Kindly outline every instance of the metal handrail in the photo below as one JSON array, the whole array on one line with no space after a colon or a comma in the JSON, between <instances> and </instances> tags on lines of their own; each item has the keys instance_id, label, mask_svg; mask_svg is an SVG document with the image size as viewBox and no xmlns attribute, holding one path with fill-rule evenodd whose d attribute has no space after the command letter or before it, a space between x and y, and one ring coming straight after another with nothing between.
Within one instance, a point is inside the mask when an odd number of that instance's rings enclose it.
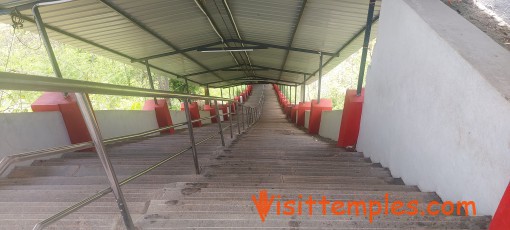
<instances>
[{"instance_id":1,"label":"metal handrail","mask_svg":"<svg viewBox=\"0 0 510 230\"><path fill-rule=\"evenodd\" d=\"M99 157L109 179L110 187L103 190L90 197L85 199L74 205L37 224L33 229L41 229L109 193L113 192L127 228L132 230L133 224L120 187L125 184L151 171L174 158L189 150L193 150L193 158L197 175L199 170L196 146L201 144L211 139L219 133L221 137L222 145L225 146L223 131L229 128L232 136L232 112L225 113L229 118L231 124L223 129L221 119L218 119L219 131L195 143L192 124L194 122L214 118L221 118L220 112L217 101L234 101L234 106L240 106L244 130L244 115L250 116L246 119L249 128L259 118L264 95L263 93L256 106L249 108L249 113L244 113L245 107L241 104L231 99L197 95L182 94L159 90L155 90L75 80L10 73L0 73L0 89L36 91L76 92L77 102L93 141L23 153L10 156L0 161L0 175L14 162L31 159L95 147ZM131 96L173 98L183 98L187 122L130 135L106 139L102 139L94 113L89 100L85 95L86 93L97 94ZM190 138L191 145L149 167L122 181L118 182L110 161L106 153L105 145L153 134L187 124ZM207 100L214 100L216 115L198 119L192 121L188 103L190 99ZM239 132L240 128L239 119L236 119Z\"/></svg>"},{"instance_id":2,"label":"metal handrail","mask_svg":"<svg viewBox=\"0 0 510 230\"><path fill-rule=\"evenodd\" d=\"M102 197L108 194L113 191L111 187L108 187L85 199L75 204L70 207L65 209L54 215L36 224L33 229L42 229L51 224L63 218L85 206ZM159 167L167 162L193 148L189 146L182 149L176 153L166 158L143 170L142 170L118 183L119 186L122 186L138 178ZM211 139L225 130L232 127L232 125L229 125L221 130L209 136L204 138L196 143L197 146L202 144Z\"/></svg>"},{"instance_id":3,"label":"metal handrail","mask_svg":"<svg viewBox=\"0 0 510 230\"><path fill-rule=\"evenodd\" d=\"M50 224L55 222L74 212L96 200L108 194L113 191L110 186L85 199L68 208L67 208L45 220L37 224L33 229L42 229ZM191 146L179 150L176 154L172 155L141 171L140 171L134 175L127 178L118 183L122 186L153 170L157 168L176 157L191 149ZM219 131L214 134L204 138L195 144L200 145L211 139L217 135L221 133ZM225 130L231 126L228 126L222 129Z\"/></svg>"},{"instance_id":4,"label":"metal handrail","mask_svg":"<svg viewBox=\"0 0 510 230\"><path fill-rule=\"evenodd\" d=\"M0 176L14 163L49 156L55 155L68 152L73 152L82 150L94 147L93 143L90 141L86 142L63 146L55 147L39 150L32 151L8 156L5 157L0 160ZM146 131L134 134L127 135L106 139L104 140L104 144L108 145L113 143L122 142L157 133L171 129L183 126L187 124L187 122L184 122L156 129ZM207 117L191 121L193 122L210 119L218 116L216 115Z\"/></svg>"},{"instance_id":5,"label":"metal handrail","mask_svg":"<svg viewBox=\"0 0 510 230\"><path fill-rule=\"evenodd\" d=\"M42 91L57 92L75 92L93 94L128 96L150 97L171 98L202 100L234 101L233 99L199 95L178 93L168 91L147 89L142 88L101 83L77 80L57 78L23 74L14 73L0 72L0 88L6 90Z\"/></svg>"}]
</instances>

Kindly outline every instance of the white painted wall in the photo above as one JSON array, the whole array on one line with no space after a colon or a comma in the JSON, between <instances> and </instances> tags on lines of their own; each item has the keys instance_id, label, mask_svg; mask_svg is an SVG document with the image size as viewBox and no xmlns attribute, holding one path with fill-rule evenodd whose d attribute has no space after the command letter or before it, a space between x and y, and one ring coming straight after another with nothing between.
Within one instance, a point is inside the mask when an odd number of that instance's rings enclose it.
<instances>
[{"instance_id":1,"label":"white painted wall","mask_svg":"<svg viewBox=\"0 0 510 230\"><path fill-rule=\"evenodd\" d=\"M310 110L306 110L305 113L304 127L307 129L309 128L309 122L310 114Z\"/></svg>"},{"instance_id":2,"label":"white painted wall","mask_svg":"<svg viewBox=\"0 0 510 230\"><path fill-rule=\"evenodd\" d=\"M210 117L211 115L210 116L210 111L199 111L200 116L201 118ZM211 124L211 122L212 124L211 119L205 119L207 120L202 120L202 124L204 125L207 124Z\"/></svg>"},{"instance_id":3,"label":"white painted wall","mask_svg":"<svg viewBox=\"0 0 510 230\"><path fill-rule=\"evenodd\" d=\"M338 141L338 139L343 111L344 110L335 110L331 111L322 111L321 116L321 122L320 124L319 135L333 140Z\"/></svg>"},{"instance_id":4,"label":"white painted wall","mask_svg":"<svg viewBox=\"0 0 510 230\"><path fill-rule=\"evenodd\" d=\"M374 161L390 168L392 175L403 179L406 184L417 185L424 191L435 191L444 200L472 200L476 202L478 215L493 214L510 179L510 102L505 98L510 98L510 53L441 2L433 0L383 0L378 34L371 67L368 72L360 134L357 148Z\"/></svg>"},{"instance_id":5,"label":"white painted wall","mask_svg":"<svg viewBox=\"0 0 510 230\"><path fill-rule=\"evenodd\" d=\"M219 110L220 121L224 121L224 120L223 113L224 115L223 110Z\"/></svg>"},{"instance_id":6,"label":"white painted wall","mask_svg":"<svg viewBox=\"0 0 510 230\"><path fill-rule=\"evenodd\" d=\"M65 125L60 112L39 112L37 113L0 113L0 138L1 142L0 147L0 158L10 155L25 152L59 146L69 145L70 143Z\"/></svg>"},{"instance_id":7,"label":"white painted wall","mask_svg":"<svg viewBox=\"0 0 510 230\"><path fill-rule=\"evenodd\" d=\"M184 123L182 122L187 122L186 118L185 111L171 110L170 109L170 113L172 120L173 124ZM176 130L180 129L184 129L187 128L187 125L183 125L185 126L180 126L175 128Z\"/></svg>"},{"instance_id":8,"label":"white painted wall","mask_svg":"<svg viewBox=\"0 0 510 230\"><path fill-rule=\"evenodd\" d=\"M95 110L96 117L103 137L105 139L121 136L138 133L159 128L154 110L150 111L119 110Z\"/></svg>"}]
</instances>

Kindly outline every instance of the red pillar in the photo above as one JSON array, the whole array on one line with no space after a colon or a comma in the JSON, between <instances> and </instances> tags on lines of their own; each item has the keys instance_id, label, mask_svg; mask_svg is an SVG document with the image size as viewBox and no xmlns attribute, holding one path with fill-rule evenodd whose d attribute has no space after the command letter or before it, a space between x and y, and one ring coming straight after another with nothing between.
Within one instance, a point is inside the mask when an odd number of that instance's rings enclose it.
<instances>
[{"instance_id":1,"label":"red pillar","mask_svg":"<svg viewBox=\"0 0 510 230\"><path fill-rule=\"evenodd\" d=\"M147 100L144 105L143 110L154 110L155 112L158 125L160 128L173 125L173 124L166 100L164 99L159 99L157 100L158 104L157 105L153 99L149 100ZM173 128L169 129L160 133L167 133L172 134L175 132Z\"/></svg>"},{"instance_id":2,"label":"red pillar","mask_svg":"<svg viewBox=\"0 0 510 230\"><path fill-rule=\"evenodd\" d=\"M91 141L91 139L85 123L79 108L74 94L70 94L66 97L60 92L45 92L42 96L37 99L31 106L31 107L34 112L38 112L59 111L62 115L68 134L70 140L72 144L73 144Z\"/></svg>"},{"instance_id":3,"label":"red pillar","mask_svg":"<svg viewBox=\"0 0 510 230\"><path fill-rule=\"evenodd\" d=\"M311 104L310 113L309 124L308 133L313 134L318 134L319 132L321 120L322 111L331 111L332 109L332 101L333 100L324 98L325 99L320 99L320 103L317 103L317 100L312 100Z\"/></svg>"},{"instance_id":4,"label":"red pillar","mask_svg":"<svg viewBox=\"0 0 510 230\"><path fill-rule=\"evenodd\" d=\"M311 106L311 103L309 102L301 102L298 107L297 114L297 126L300 127L304 127L305 121L305 112L306 110L310 110Z\"/></svg>"},{"instance_id":5,"label":"red pillar","mask_svg":"<svg viewBox=\"0 0 510 230\"><path fill-rule=\"evenodd\" d=\"M209 111L210 115L210 116L214 116L216 115L216 111L213 106L208 105L204 105L204 109L202 110L207 111ZM211 122L213 123L217 123L217 118L215 117L213 118L211 118Z\"/></svg>"},{"instance_id":6,"label":"red pillar","mask_svg":"<svg viewBox=\"0 0 510 230\"><path fill-rule=\"evenodd\" d=\"M227 112L228 114L228 106L230 105L226 104L225 105L221 104L223 105L219 105L219 109L223 112L223 121L228 121L229 119Z\"/></svg>"},{"instance_id":7,"label":"red pillar","mask_svg":"<svg viewBox=\"0 0 510 230\"><path fill-rule=\"evenodd\" d=\"M296 116L298 108L298 105L294 105L291 110L291 119L292 123L294 123L295 125L296 121Z\"/></svg>"},{"instance_id":8,"label":"red pillar","mask_svg":"<svg viewBox=\"0 0 510 230\"><path fill-rule=\"evenodd\" d=\"M491 222L489 228L489 230L506 230L510 229L510 184L509 184L506 189L505 193L504 193L502 198L497 209Z\"/></svg>"},{"instance_id":9,"label":"red pillar","mask_svg":"<svg viewBox=\"0 0 510 230\"><path fill-rule=\"evenodd\" d=\"M198 106L197 102L193 102L189 104L189 108L191 117L191 121L192 120L200 119L200 115ZM202 122L200 121L195 121L197 122L193 122L193 127L200 127L202 126ZM185 103L181 103L181 111L185 111L184 104Z\"/></svg>"},{"instance_id":10,"label":"red pillar","mask_svg":"<svg viewBox=\"0 0 510 230\"><path fill-rule=\"evenodd\" d=\"M364 99L364 88L360 96L356 96L356 89L351 90L347 90L345 100L344 107L339 135L338 142L337 146L341 147L354 146L356 145L359 133L362 110Z\"/></svg>"}]
</instances>

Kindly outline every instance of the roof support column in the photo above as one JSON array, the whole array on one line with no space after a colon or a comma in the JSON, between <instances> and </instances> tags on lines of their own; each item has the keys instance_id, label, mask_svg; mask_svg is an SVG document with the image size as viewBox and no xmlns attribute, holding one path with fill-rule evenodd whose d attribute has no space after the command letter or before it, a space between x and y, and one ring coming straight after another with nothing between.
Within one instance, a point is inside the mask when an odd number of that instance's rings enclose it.
<instances>
[{"instance_id":1,"label":"roof support column","mask_svg":"<svg viewBox=\"0 0 510 230\"><path fill-rule=\"evenodd\" d=\"M321 95L321 86L322 74L322 70L323 56L322 52L320 52L319 73L318 86L317 103L318 104L320 103Z\"/></svg>"},{"instance_id":2,"label":"roof support column","mask_svg":"<svg viewBox=\"0 0 510 230\"><path fill-rule=\"evenodd\" d=\"M40 4L35 4L32 9L32 10L34 17L35 22L42 40L44 44L50 60L54 73L57 78L63 78L56 58L53 50L46 30L41 16L39 10L39 6L43 5L39 3Z\"/></svg>"},{"instance_id":3,"label":"roof support column","mask_svg":"<svg viewBox=\"0 0 510 230\"><path fill-rule=\"evenodd\" d=\"M297 105L297 85L298 84L294 85L294 105Z\"/></svg>"},{"instance_id":4,"label":"roof support column","mask_svg":"<svg viewBox=\"0 0 510 230\"><path fill-rule=\"evenodd\" d=\"M155 89L153 79L151 73L149 62L150 61L146 60L145 63L147 71L147 73L151 89L153 90ZM154 101L157 106L158 103L156 96L155 98L154 96Z\"/></svg>"},{"instance_id":5,"label":"roof support column","mask_svg":"<svg viewBox=\"0 0 510 230\"><path fill-rule=\"evenodd\" d=\"M208 83L205 87L205 91L204 89L205 93L205 96L210 96L209 87ZM210 100L205 100L205 104L210 105Z\"/></svg>"},{"instance_id":6,"label":"roof support column","mask_svg":"<svg viewBox=\"0 0 510 230\"><path fill-rule=\"evenodd\" d=\"M306 85L306 79L307 75L305 73L304 76L304 80L301 86L301 102L305 102Z\"/></svg>"},{"instance_id":7,"label":"roof support column","mask_svg":"<svg viewBox=\"0 0 510 230\"><path fill-rule=\"evenodd\" d=\"M185 76L184 80L185 78L185 85L186 93L189 94L190 93L189 89L188 80Z\"/></svg>"},{"instance_id":8,"label":"roof support column","mask_svg":"<svg viewBox=\"0 0 510 230\"><path fill-rule=\"evenodd\" d=\"M357 96L360 96L361 94L363 83L363 78L365 73L365 69L367 56L368 48L370 40L370 36L373 19L374 10L375 6L376 0L370 0L367 17L367 18L364 41L361 60L360 68L357 87Z\"/></svg>"}]
</instances>

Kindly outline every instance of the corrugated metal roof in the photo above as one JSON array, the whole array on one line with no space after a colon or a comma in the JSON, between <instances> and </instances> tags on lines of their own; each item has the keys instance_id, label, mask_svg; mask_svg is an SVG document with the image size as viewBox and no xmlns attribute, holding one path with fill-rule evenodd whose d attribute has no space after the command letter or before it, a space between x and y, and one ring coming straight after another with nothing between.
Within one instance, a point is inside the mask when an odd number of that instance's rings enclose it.
<instances>
[{"instance_id":1,"label":"corrugated metal roof","mask_svg":"<svg viewBox=\"0 0 510 230\"><path fill-rule=\"evenodd\" d=\"M184 76L201 84L209 84L213 87L226 85L252 78L265 78L300 84L303 80L303 73L315 74L310 80L317 78L319 63L318 51L338 54L339 57L324 56L324 74L353 53L361 48L369 0L259 0L255 1L237 0L109 0L78 0L70 2L41 7L40 11L47 26L50 38L125 62L136 61L132 64L139 65L146 57L174 52L173 54L149 59L149 63L159 72L167 75ZM191 49L187 52L178 52L183 49L194 48L217 42L213 47L240 47L240 42L227 42L222 44L220 36L226 40L237 39L277 48L257 49L252 52L225 52L205 53ZM16 7L26 20L24 28L37 31L31 20L30 4L36 1L22 0L0 0L1 22L10 23L11 19L8 13ZM249 70L251 65L269 68L261 71L226 71L220 70L238 65ZM309 52L295 51L286 51L288 47L303 49ZM379 14L381 2L377 2L375 15ZM373 31L377 30L377 24L373 24ZM286 70L279 74L282 67ZM248 47L254 46L243 43Z\"/></svg>"}]
</instances>

